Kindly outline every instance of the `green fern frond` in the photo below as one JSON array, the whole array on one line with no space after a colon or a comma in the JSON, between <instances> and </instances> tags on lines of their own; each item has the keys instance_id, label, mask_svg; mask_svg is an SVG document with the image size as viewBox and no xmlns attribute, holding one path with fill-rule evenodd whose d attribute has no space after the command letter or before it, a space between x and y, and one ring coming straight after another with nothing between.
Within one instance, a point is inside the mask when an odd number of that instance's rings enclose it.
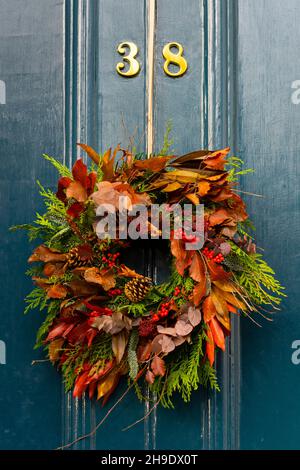
<instances>
[{"instance_id":1,"label":"green fern frond","mask_svg":"<svg viewBox=\"0 0 300 470\"><path fill-rule=\"evenodd\" d=\"M132 330L129 340L128 345L128 358L129 372L129 376L133 381L138 374L139 368L137 356L136 350L139 340L139 336L138 329L136 328Z\"/></svg>"},{"instance_id":2,"label":"green fern frond","mask_svg":"<svg viewBox=\"0 0 300 470\"><path fill-rule=\"evenodd\" d=\"M61 176L65 177L69 177L72 178L72 174L70 170L68 169L66 165L63 164L57 160L53 157L46 154L43 154L43 158L48 161L54 166Z\"/></svg>"}]
</instances>

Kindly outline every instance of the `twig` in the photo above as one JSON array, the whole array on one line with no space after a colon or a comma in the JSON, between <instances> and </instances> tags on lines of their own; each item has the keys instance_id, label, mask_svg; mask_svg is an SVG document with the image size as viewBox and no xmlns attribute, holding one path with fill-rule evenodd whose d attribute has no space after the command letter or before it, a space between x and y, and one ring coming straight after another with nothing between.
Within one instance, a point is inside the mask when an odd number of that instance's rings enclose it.
<instances>
[{"instance_id":1,"label":"twig","mask_svg":"<svg viewBox=\"0 0 300 470\"><path fill-rule=\"evenodd\" d=\"M232 189L232 191L241 193L252 196L264 198L266 196L262 195L249 192L236 189Z\"/></svg>"},{"instance_id":2,"label":"twig","mask_svg":"<svg viewBox=\"0 0 300 470\"><path fill-rule=\"evenodd\" d=\"M31 363L31 365L34 365L39 363L50 362L50 359L43 359L39 360L33 360Z\"/></svg>"},{"instance_id":3,"label":"twig","mask_svg":"<svg viewBox=\"0 0 300 470\"><path fill-rule=\"evenodd\" d=\"M96 425L94 429L88 433L79 437L73 441L67 444L57 448L56 450L62 450L68 448L81 441L85 439L94 435L101 425L105 422L108 417L116 407L123 399L134 385L134 381L125 391L121 396L109 410L99 423Z\"/></svg>"},{"instance_id":4,"label":"twig","mask_svg":"<svg viewBox=\"0 0 300 470\"><path fill-rule=\"evenodd\" d=\"M141 418L136 421L130 425L122 429L122 431L124 431L128 430L134 426L145 420L146 418L150 416L152 412L156 409L160 402L163 396L165 389L167 381L167 376L166 379L164 383L162 391L159 398L150 410Z\"/></svg>"}]
</instances>

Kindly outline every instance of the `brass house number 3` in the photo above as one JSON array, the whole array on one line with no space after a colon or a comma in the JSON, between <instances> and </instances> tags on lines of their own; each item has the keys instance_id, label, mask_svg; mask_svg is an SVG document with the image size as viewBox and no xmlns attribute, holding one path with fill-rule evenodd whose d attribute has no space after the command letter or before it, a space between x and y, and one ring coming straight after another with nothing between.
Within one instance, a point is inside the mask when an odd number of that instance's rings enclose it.
<instances>
[{"instance_id":1,"label":"brass house number 3","mask_svg":"<svg viewBox=\"0 0 300 470\"><path fill-rule=\"evenodd\" d=\"M186 73L188 66L187 62L183 55L184 50L182 45L176 42L170 42L164 46L162 53L165 60L163 67L165 74L171 77L180 77ZM118 74L125 77L134 77L140 72L140 64L136 57L138 53L138 48L136 44L128 41L120 43L117 48L118 53L123 56L123 61L117 64L116 69ZM170 70L170 65L172 64L176 66L176 71ZM173 53L172 48L177 51ZM125 72L126 64L128 65L127 69Z\"/></svg>"}]
</instances>

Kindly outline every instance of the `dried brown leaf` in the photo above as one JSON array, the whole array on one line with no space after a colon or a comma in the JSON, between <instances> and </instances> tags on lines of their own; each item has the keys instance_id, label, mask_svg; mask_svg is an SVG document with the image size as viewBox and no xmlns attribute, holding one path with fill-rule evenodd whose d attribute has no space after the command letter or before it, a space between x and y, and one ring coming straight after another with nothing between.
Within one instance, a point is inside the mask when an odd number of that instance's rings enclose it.
<instances>
[{"instance_id":1,"label":"dried brown leaf","mask_svg":"<svg viewBox=\"0 0 300 470\"><path fill-rule=\"evenodd\" d=\"M163 359L157 355L155 355L151 363L151 367L152 371L155 376L164 376L166 371L165 363Z\"/></svg>"}]
</instances>

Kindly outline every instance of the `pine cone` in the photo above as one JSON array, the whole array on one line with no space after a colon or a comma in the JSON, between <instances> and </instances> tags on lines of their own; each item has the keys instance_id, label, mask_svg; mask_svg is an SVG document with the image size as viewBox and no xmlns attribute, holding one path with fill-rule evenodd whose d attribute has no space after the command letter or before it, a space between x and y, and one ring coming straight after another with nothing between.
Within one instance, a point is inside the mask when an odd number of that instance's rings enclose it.
<instances>
[{"instance_id":1,"label":"pine cone","mask_svg":"<svg viewBox=\"0 0 300 470\"><path fill-rule=\"evenodd\" d=\"M92 261L93 253L91 247L88 245L82 245L73 248L68 252L67 259L68 268L73 269L77 267L90 266Z\"/></svg>"},{"instance_id":2,"label":"pine cone","mask_svg":"<svg viewBox=\"0 0 300 470\"><path fill-rule=\"evenodd\" d=\"M127 298L134 303L139 302L144 299L150 290L152 286L152 282L151 278L145 277L138 277L140 278L135 278L130 281L126 283L124 291Z\"/></svg>"}]
</instances>

